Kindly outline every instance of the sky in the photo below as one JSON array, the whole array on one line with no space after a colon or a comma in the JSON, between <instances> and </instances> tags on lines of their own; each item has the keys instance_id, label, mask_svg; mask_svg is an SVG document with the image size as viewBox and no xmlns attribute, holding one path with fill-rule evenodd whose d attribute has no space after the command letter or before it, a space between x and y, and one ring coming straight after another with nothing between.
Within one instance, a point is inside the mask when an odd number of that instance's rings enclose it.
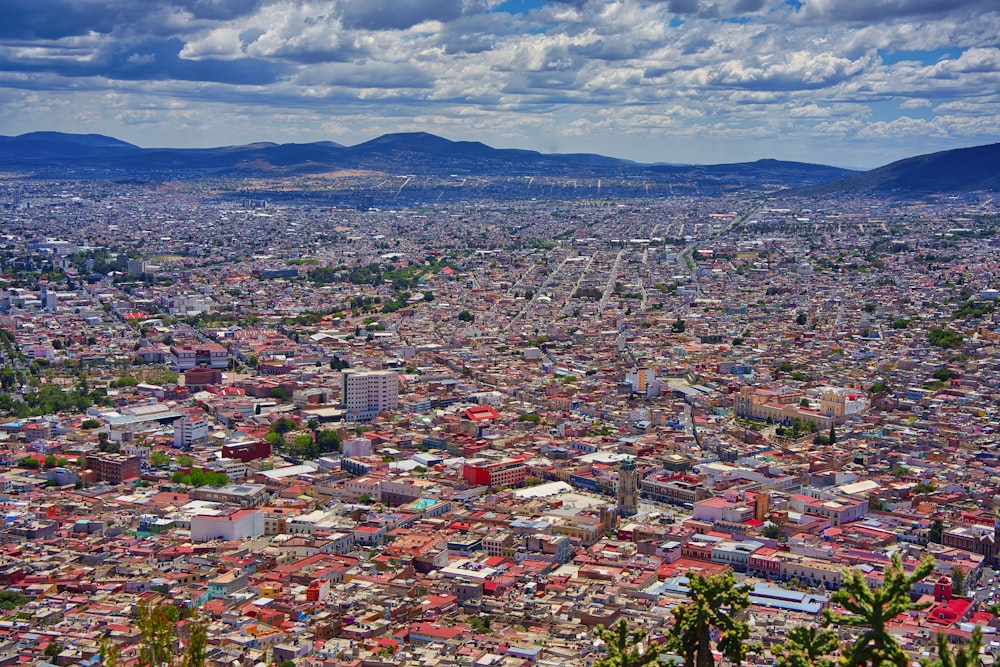
<instances>
[{"instance_id":1,"label":"sky","mask_svg":"<svg viewBox=\"0 0 1000 667\"><path fill-rule=\"evenodd\" d=\"M776 158L867 169L921 153L1000 142L1000 0L0 0L0 134L13 135L39 130L105 134L146 147L203 147L253 143L333 141L350 146L390 132L425 131L451 139L551 152L591 152L643 162L716 163Z\"/></svg>"}]
</instances>

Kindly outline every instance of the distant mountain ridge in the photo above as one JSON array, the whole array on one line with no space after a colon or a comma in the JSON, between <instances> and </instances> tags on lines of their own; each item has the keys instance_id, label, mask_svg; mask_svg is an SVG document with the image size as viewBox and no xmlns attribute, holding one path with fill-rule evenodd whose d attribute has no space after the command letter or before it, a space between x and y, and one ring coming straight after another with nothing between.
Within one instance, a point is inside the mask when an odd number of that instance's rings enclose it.
<instances>
[{"instance_id":1,"label":"distant mountain ridge","mask_svg":"<svg viewBox=\"0 0 1000 667\"><path fill-rule=\"evenodd\" d=\"M505 178L538 177L617 179L635 184L650 182L699 193L755 189L769 191L786 190L819 193L877 190L914 191L953 191L1000 188L1000 144L913 157L865 173L817 164L766 159L736 164L694 165L668 163L646 164L595 154L547 154L525 149L498 149L476 141L454 141L425 132L387 134L350 147L330 141L279 144L268 142L210 148L145 148L100 134L72 134L57 132L34 132L17 136L0 136L0 167L42 175L166 178L179 171L194 176L306 175L347 169L398 174Z\"/></svg>"},{"instance_id":2,"label":"distant mountain ridge","mask_svg":"<svg viewBox=\"0 0 1000 667\"><path fill-rule=\"evenodd\" d=\"M841 192L897 192L911 194L1000 190L1000 143L943 151L902 159L866 172L858 173L837 180L803 189L802 194L827 194Z\"/></svg>"}]
</instances>

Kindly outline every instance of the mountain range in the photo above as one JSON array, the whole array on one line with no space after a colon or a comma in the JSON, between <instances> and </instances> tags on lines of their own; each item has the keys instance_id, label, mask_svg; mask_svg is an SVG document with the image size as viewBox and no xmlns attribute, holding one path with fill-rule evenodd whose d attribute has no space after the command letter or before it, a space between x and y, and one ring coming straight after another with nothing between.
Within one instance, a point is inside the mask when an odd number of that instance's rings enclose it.
<instances>
[{"instance_id":1,"label":"mountain range","mask_svg":"<svg viewBox=\"0 0 1000 667\"><path fill-rule=\"evenodd\" d=\"M1000 144L947 151L900 160L871 171L861 172L823 165L766 159L747 163L704 165L672 164L645 164L594 154L546 154L529 150L493 148L479 142L453 141L427 133L391 133L351 147L328 141L299 144L252 143L246 145L196 149L144 148L104 135L36 132L14 136L0 136L0 166L6 170L55 177L119 177L159 179L175 176L298 176L348 170L394 175L415 175L448 177L602 179L643 183L666 184L702 193L748 189L773 191L791 188L803 194L874 191L907 193L950 192L1000 188Z\"/></svg>"}]
</instances>

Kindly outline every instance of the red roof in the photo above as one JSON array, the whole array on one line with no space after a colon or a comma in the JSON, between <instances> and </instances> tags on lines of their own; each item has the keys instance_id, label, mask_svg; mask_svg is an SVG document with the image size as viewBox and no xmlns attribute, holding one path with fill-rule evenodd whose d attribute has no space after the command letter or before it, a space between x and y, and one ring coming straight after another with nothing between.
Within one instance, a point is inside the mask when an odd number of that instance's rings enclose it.
<instances>
[{"instance_id":1,"label":"red roof","mask_svg":"<svg viewBox=\"0 0 1000 667\"><path fill-rule=\"evenodd\" d=\"M493 408L489 406L475 406L464 410L464 414L469 420L478 421L496 419L500 417L499 413Z\"/></svg>"}]
</instances>

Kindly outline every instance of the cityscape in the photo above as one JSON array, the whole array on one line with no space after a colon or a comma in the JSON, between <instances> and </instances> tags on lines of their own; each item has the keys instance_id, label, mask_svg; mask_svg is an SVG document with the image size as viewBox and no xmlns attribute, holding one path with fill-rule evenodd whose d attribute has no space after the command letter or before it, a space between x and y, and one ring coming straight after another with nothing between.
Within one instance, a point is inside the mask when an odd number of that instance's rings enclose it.
<instances>
[{"instance_id":1,"label":"cityscape","mask_svg":"<svg viewBox=\"0 0 1000 667\"><path fill-rule=\"evenodd\" d=\"M669 636L698 581L727 577L746 594L739 617L745 632L739 664L786 664L788 634L846 612L837 592L909 575L908 611L889 618L891 637L912 660L936 656L937 634L961 646L981 627L984 656L995 650L999 424L997 199L985 191L904 197L876 193L809 195L755 190L651 197L496 199L346 205L337 197L268 200L275 181L201 177L175 181L17 176L2 180L2 473L2 659L35 664L151 664L144 612L182 609L178 642L187 647L194 618L203 634L202 664L389 665L610 665L608 627L639 628L664 662L682 661ZM846 652L856 628L834 625L835 652Z\"/></svg>"},{"instance_id":2,"label":"cityscape","mask_svg":"<svg viewBox=\"0 0 1000 667\"><path fill-rule=\"evenodd\" d=\"M37 0L1 3L0 20L0 667L996 667L1000 660L1000 3L986 0Z\"/></svg>"}]
</instances>

